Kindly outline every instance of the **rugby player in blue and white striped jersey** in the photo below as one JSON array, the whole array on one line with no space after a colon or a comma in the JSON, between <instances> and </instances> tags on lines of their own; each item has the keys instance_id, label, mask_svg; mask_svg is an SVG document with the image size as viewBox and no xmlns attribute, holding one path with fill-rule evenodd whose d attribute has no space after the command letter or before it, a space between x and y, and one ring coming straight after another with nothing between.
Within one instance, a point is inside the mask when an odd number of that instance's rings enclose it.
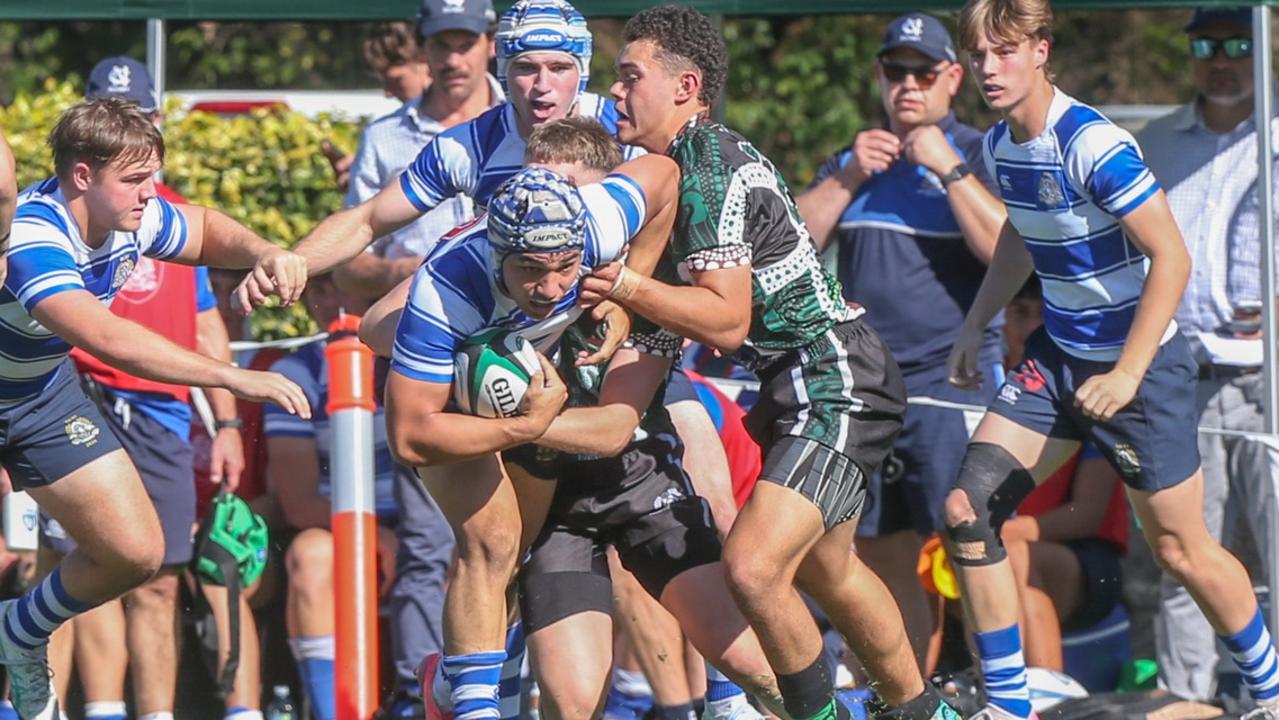
<instances>
[{"instance_id":1,"label":"rugby player in blue and white striped jersey","mask_svg":"<svg viewBox=\"0 0 1279 720\"><path fill-rule=\"evenodd\" d=\"M1009 302L1033 270L1043 283L1045 325L1027 340L1024 362L999 390L971 441L944 510L949 554L959 571L990 703L979 715L995 719L1033 717L1019 632L1015 581L1000 538L1001 525L1036 484L1050 476L1088 440L1100 448L1128 486L1129 497L1159 563L1190 590L1232 654L1259 706L1256 718L1279 718L1279 664L1243 567L1207 534L1202 513L1203 477L1196 444L1196 364L1172 317L1189 276L1190 260L1164 195L1130 135L1053 85L1049 66L1052 14L1046 0L969 0L960 17L960 33L974 79L987 103L1004 116L985 138L985 159L1010 214L985 277L949 360L952 383L971 387L982 380L974 365L986 323Z\"/></svg>"},{"instance_id":2,"label":"rugby player in blue and white striped jersey","mask_svg":"<svg viewBox=\"0 0 1279 720\"><path fill-rule=\"evenodd\" d=\"M275 402L289 411L310 416L305 396L295 384L278 374L245 371L185 349L139 325L112 314L107 307L128 278L141 255L195 265L247 267L260 260L260 281L292 300L306 280L305 260L274 246L219 212L194 206L173 205L157 197L154 177L164 162L163 140L148 116L124 99L89 100L66 111L50 135L56 175L22 194L12 226L7 276L0 294L0 461L16 488L25 490L77 540L78 547L27 596L0 604L0 663L6 664L14 706L22 718L58 718L58 707L46 661L47 638L62 622L147 580L161 564L164 544L156 513L128 456L83 391L67 356L73 345L133 375L166 382L225 388L246 399Z\"/></svg>"}]
</instances>

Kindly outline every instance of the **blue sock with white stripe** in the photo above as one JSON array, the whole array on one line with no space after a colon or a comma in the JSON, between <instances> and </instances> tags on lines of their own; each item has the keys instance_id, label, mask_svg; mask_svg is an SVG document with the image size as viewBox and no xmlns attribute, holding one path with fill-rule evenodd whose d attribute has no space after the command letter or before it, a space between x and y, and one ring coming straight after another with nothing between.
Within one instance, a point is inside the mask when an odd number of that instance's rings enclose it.
<instances>
[{"instance_id":1,"label":"blue sock with white stripe","mask_svg":"<svg viewBox=\"0 0 1279 720\"><path fill-rule=\"evenodd\" d=\"M498 700L498 688L501 677L502 664L505 659L505 650L497 650L456 656L445 655L441 663L442 671L451 686L451 704L455 720L498 720L500 716Z\"/></svg>"},{"instance_id":2,"label":"blue sock with white stripe","mask_svg":"<svg viewBox=\"0 0 1279 720\"><path fill-rule=\"evenodd\" d=\"M1260 607L1252 619L1239 633L1220 637L1243 676L1252 697L1258 701L1274 700L1279 694L1279 662L1270 634L1265 626Z\"/></svg>"},{"instance_id":3,"label":"blue sock with white stripe","mask_svg":"<svg viewBox=\"0 0 1279 720\"><path fill-rule=\"evenodd\" d=\"M706 717L711 718L725 718L730 717L737 707L748 702L744 690L733 682L720 671L707 662L705 666L707 682L707 688L705 696L706 708Z\"/></svg>"},{"instance_id":4,"label":"blue sock with white stripe","mask_svg":"<svg viewBox=\"0 0 1279 720\"><path fill-rule=\"evenodd\" d=\"M1025 663L1018 626L1014 624L1008 628L984 633L980 632L974 634L975 643L978 650L982 674L984 678L989 703L1019 718L1029 718L1032 714Z\"/></svg>"},{"instance_id":5,"label":"blue sock with white stripe","mask_svg":"<svg viewBox=\"0 0 1279 720\"><path fill-rule=\"evenodd\" d=\"M8 641L21 649L31 651L47 644L49 637L61 624L75 616L92 609L94 605L73 598L62 584L60 568L57 568L36 587L8 606L3 622L3 630Z\"/></svg>"},{"instance_id":6,"label":"blue sock with white stripe","mask_svg":"<svg viewBox=\"0 0 1279 720\"><path fill-rule=\"evenodd\" d=\"M521 678L526 651L526 640L522 622L517 621L507 629L506 657L501 669L498 697L501 720L518 720L521 713Z\"/></svg>"},{"instance_id":7,"label":"blue sock with white stripe","mask_svg":"<svg viewBox=\"0 0 1279 720\"><path fill-rule=\"evenodd\" d=\"M335 640L333 635L290 638L289 645L296 662L299 674L305 691L310 702L314 720L334 720L336 716L335 667Z\"/></svg>"}]
</instances>

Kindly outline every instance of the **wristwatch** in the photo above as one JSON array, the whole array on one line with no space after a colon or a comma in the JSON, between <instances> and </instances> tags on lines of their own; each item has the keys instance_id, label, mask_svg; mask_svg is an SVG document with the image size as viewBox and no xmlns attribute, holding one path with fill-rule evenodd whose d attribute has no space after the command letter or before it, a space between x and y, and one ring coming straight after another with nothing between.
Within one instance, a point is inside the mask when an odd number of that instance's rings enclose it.
<instances>
[{"instance_id":1,"label":"wristwatch","mask_svg":"<svg viewBox=\"0 0 1279 720\"><path fill-rule=\"evenodd\" d=\"M943 188L970 175L971 171L968 164L961 162L944 175L939 178L941 184Z\"/></svg>"},{"instance_id":2,"label":"wristwatch","mask_svg":"<svg viewBox=\"0 0 1279 720\"><path fill-rule=\"evenodd\" d=\"M231 429L242 429L242 419L237 417L238 418L220 419L215 421L214 424L216 430Z\"/></svg>"}]
</instances>

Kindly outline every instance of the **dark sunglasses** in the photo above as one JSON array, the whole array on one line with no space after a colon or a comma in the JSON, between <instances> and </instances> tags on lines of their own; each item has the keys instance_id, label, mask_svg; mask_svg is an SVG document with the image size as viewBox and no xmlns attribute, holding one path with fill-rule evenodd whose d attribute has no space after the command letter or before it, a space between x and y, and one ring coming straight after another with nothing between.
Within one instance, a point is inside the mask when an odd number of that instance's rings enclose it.
<instances>
[{"instance_id":1,"label":"dark sunglasses","mask_svg":"<svg viewBox=\"0 0 1279 720\"><path fill-rule=\"evenodd\" d=\"M886 79L894 83L902 83L908 75L913 75L920 88L927 90L934 85L941 73L945 70L945 66L941 67L927 66L913 66L894 63L881 62L881 66Z\"/></svg>"},{"instance_id":2,"label":"dark sunglasses","mask_svg":"<svg viewBox=\"0 0 1279 720\"><path fill-rule=\"evenodd\" d=\"M1222 50L1228 59L1240 59L1252 56L1253 43L1250 38L1237 37L1225 39L1207 38L1195 38L1191 40L1191 48L1193 57L1198 60L1210 60L1216 56L1218 49Z\"/></svg>"}]
</instances>

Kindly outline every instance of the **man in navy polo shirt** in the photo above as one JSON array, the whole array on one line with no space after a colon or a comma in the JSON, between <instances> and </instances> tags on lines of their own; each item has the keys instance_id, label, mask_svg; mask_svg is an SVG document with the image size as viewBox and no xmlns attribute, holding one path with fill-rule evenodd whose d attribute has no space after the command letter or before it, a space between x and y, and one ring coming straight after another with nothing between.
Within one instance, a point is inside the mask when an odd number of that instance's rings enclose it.
<instances>
[{"instance_id":1,"label":"man in navy polo shirt","mask_svg":"<svg viewBox=\"0 0 1279 720\"><path fill-rule=\"evenodd\" d=\"M903 372L909 396L966 404L986 402L997 384L984 388L986 398L952 388L947 381L946 358L981 281L1006 214L981 159L981 132L956 120L949 107L964 78L950 35L938 19L916 12L891 21L875 64L887 125L860 131L851 145L826 160L811 188L796 201L819 249L838 239L838 272L847 299L867 307L867 321L885 339ZM900 605L916 655L922 662L932 621L912 564L899 561L917 555L923 537L941 528L941 506L963 456L969 432L964 413L954 409L912 402L906 414L903 431L883 469L872 479L857 536L857 552L888 586ZM987 371L1000 367L999 318L988 329L982 362Z\"/></svg>"}]
</instances>

